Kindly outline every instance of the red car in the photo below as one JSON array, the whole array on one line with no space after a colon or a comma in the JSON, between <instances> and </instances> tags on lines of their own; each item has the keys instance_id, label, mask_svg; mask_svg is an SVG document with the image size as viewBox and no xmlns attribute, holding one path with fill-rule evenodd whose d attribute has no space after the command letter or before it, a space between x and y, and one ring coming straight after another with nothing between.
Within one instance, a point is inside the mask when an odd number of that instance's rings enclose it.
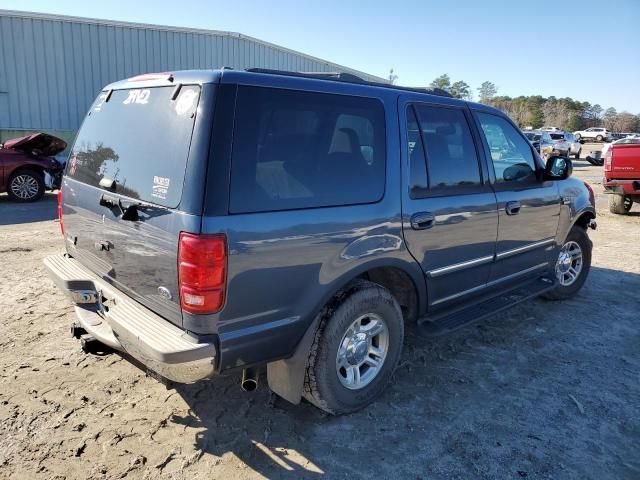
<instances>
[{"instance_id":1,"label":"red car","mask_svg":"<svg viewBox=\"0 0 640 480\"><path fill-rule=\"evenodd\" d=\"M605 193L609 194L609 208L612 213L625 214L629 212L634 202L640 202L640 138L627 138L611 145L606 153L604 161L604 178L603 185L605 189Z\"/></svg>"},{"instance_id":2,"label":"red car","mask_svg":"<svg viewBox=\"0 0 640 480\"><path fill-rule=\"evenodd\" d=\"M43 133L35 133L30 135L9 140L0 146L0 193L7 192L12 201L29 202L39 200L47 189L51 190L59 188L64 166L53 157L64 150L67 146L66 142L54 136Z\"/></svg>"}]
</instances>

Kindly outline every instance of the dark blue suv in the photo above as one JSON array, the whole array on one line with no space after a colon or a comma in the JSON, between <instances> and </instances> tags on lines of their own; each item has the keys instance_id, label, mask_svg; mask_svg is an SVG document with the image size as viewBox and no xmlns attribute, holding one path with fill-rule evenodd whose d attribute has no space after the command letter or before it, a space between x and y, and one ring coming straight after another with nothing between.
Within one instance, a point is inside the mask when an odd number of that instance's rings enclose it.
<instances>
[{"instance_id":1,"label":"dark blue suv","mask_svg":"<svg viewBox=\"0 0 640 480\"><path fill-rule=\"evenodd\" d=\"M294 404L303 397L329 413L345 413L364 407L384 390L401 355L405 322L414 322L425 337L442 334L537 295L558 299L573 296L586 281L592 254L587 229L595 226L594 193L583 182L570 178L571 162L563 157L551 157L546 164L508 116L490 107L451 98L444 92L372 84L345 74L301 74L261 70L239 71L225 69L142 75L106 86L91 106L70 154L58 203L66 253L47 258L45 262L56 284L72 296L78 318L71 331L87 352L106 346L125 352L162 377L178 382L195 382L232 369L242 369L245 388L256 386L258 370L266 365L269 388Z\"/></svg>"}]
</instances>

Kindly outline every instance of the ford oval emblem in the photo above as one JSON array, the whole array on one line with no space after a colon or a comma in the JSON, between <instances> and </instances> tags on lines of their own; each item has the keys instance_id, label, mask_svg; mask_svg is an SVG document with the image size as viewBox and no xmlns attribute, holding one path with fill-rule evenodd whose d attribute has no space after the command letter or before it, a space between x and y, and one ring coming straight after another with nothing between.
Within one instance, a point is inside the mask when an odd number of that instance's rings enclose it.
<instances>
[{"instance_id":1,"label":"ford oval emblem","mask_svg":"<svg viewBox=\"0 0 640 480\"><path fill-rule=\"evenodd\" d=\"M173 299L172 298L172 295L170 291L165 287L161 286L157 288L159 294L163 297L169 300Z\"/></svg>"}]
</instances>

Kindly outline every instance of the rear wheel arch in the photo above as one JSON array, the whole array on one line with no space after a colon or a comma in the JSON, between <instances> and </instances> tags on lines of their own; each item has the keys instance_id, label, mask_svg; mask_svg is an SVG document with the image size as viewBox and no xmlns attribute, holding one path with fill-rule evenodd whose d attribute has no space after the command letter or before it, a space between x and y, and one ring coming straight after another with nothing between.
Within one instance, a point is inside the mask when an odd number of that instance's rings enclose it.
<instances>
[{"instance_id":1,"label":"rear wheel arch","mask_svg":"<svg viewBox=\"0 0 640 480\"><path fill-rule=\"evenodd\" d=\"M365 281L379 285L388 290L400 306L405 321L414 321L426 308L427 300L426 285L419 266L409 264L400 260L391 261L385 260L364 264L335 280L333 288L329 289L315 310L314 317L290 358L272 362L267 365L268 382L271 390L291 403L298 404L302 397L307 363L312 344L322 319L340 304L341 300Z\"/></svg>"}]
</instances>

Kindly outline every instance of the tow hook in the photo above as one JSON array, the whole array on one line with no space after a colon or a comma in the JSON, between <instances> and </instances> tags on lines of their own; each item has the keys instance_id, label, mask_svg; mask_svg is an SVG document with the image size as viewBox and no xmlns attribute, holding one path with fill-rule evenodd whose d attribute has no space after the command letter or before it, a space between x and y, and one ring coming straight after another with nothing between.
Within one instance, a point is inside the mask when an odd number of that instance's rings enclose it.
<instances>
[{"instance_id":1,"label":"tow hook","mask_svg":"<svg viewBox=\"0 0 640 480\"><path fill-rule=\"evenodd\" d=\"M595 219L590 219L588 225L588 227L594 230L596 230L597 226L597 223Z\"/></svg>"}]
</instances>

